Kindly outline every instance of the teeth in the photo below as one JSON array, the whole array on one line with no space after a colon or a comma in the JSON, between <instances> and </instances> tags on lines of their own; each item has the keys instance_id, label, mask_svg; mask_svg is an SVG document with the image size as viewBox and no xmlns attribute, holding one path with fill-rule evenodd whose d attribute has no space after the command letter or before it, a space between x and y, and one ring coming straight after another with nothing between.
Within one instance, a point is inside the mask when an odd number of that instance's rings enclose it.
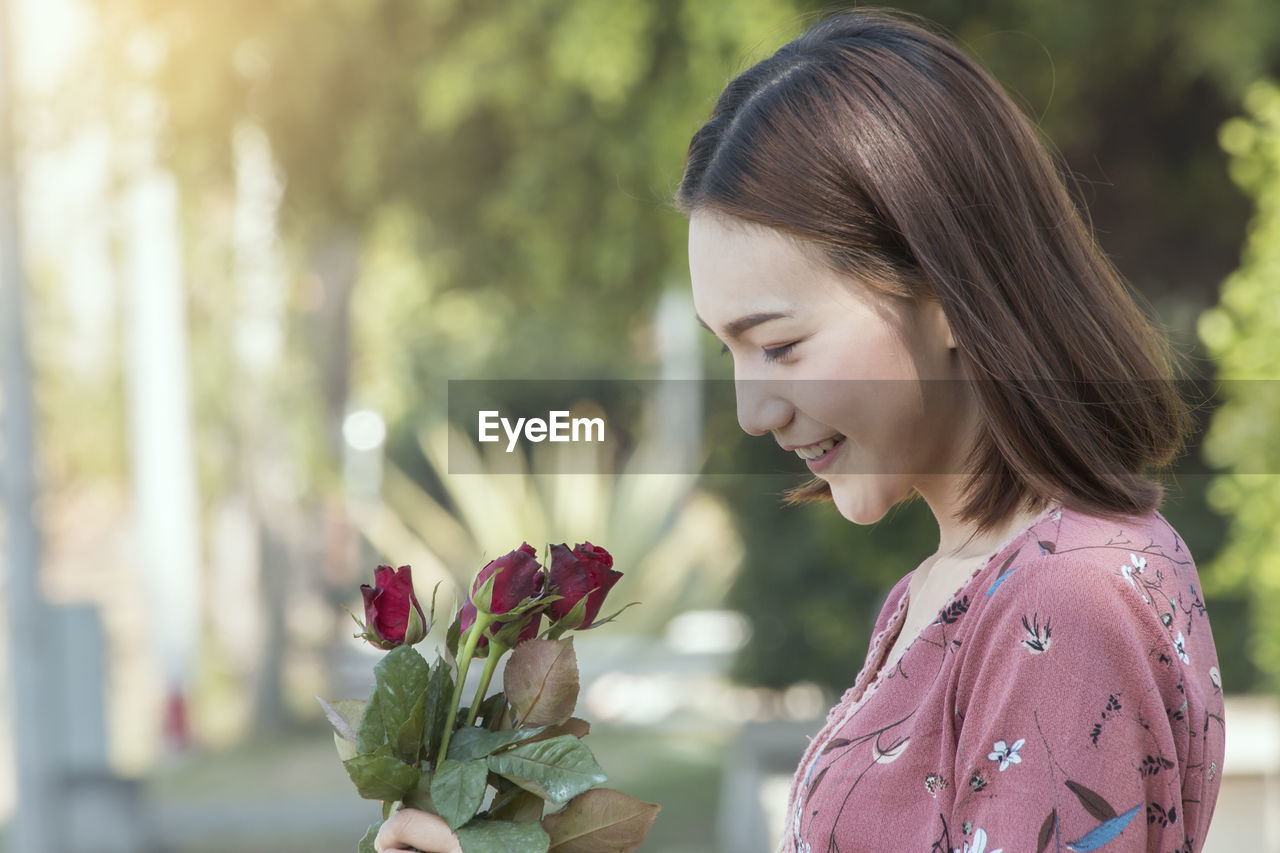
<instances>
[{"instance_id":1,"label":"teeth","mask_svg":"<svg viewBox=\"0 0 1280 853\"><path fill-rule=\"evenodd\" d=\"M817 459L821 457L844 437L837 435L814 444L794 449L795 453L804 459L809 460Z\"/></svg>"}]
</instances>

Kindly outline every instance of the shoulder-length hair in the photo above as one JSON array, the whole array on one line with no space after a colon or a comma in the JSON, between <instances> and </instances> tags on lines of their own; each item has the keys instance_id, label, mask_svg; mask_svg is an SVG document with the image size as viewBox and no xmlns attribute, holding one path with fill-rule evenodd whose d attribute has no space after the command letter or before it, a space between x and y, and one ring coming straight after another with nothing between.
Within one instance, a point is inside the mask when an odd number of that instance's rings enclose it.
<instances>
[{"instance_id":1,"label":"shoulder-length hair","mask_svg":"<svg viewBox=\"0 0 1280 853\"><path fill-rule=\"evenodd\" d=\"M967 466L962 518L989 529L1020 507L1035 508L1055 499L1069 507L1112 515L1140 515L1158 507L1163 492L1147 471L1167 465L1179 450L1188 424L1187 410L1172 380L1173 359L1168 342L1146 317L1121 277L1099 248L1031 124L997 83L964 52L914 19L880 10L857 10L828 17L728 83L707 122L693 136L675 203L686 214L704 210L779 230L815 247L832 267L886 292L940 303L980 404L982 423ZM788 493L792 501L831 497L827 484L818 479Z\"/></svg>"}]
</instances>

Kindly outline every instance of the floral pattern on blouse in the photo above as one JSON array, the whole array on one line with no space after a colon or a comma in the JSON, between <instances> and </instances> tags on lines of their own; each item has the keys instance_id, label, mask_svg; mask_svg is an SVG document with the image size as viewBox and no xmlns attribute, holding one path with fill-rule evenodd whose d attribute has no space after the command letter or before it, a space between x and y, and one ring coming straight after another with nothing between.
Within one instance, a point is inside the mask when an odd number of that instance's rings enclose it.
<instances>
[{"instance_id":1,"label":"floral pattern on blouse","mask_svg":"<svg viewBox=\"0 0 1280 853\"><path fill-rule=\"evenodd\" d=\"M779 849L788 853L976 853L1070 851L1193 853L1201 849L1218 793L1224 745L1223 699L1216 654L1193 560L1177 534L1158 513L1119 521L1052 507L990 557L951 598L890 667L883 664L905 617L908 574L894 587L877 621L876 634L863 669L808 749L793 782L786 832Z\"/></svg>"}]
</instances>

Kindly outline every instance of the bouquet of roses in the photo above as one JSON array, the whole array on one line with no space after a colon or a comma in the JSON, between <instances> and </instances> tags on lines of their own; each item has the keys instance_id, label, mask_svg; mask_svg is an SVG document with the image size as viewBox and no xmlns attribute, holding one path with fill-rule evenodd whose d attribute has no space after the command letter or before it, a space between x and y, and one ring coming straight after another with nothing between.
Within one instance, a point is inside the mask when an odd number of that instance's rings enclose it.
<instances>
[{"instance_id":1,"label":"bouquet of roses","mask_svg":"<svg viewBox=\"0 0 1280 853\"><path fill-rule=\"evenodd\" d=\"M606 595L621 576L606 549L586 543L570 548L564 544L550 546L550 570L545 570L528 544L488 563L479 571L447 631L444 648L430 664L413 647L432 630L436 596L427 615L414 595L410 567L378 566L374 586L362 585L366 617L357 636L388 652L374 667L375 686L368 700L320 701L334 728L338 753L361 798L382 800L384 821L399 804L438 814L456 834L465 853L599 853L634 850L647 834L660 807L600 786L607 778L583 740L590 724L573 715L580 687L572 632L594 628L617 617L597 618ZM476 658L484 660L478 688L469 706L460 706L468 670ZM502 691L486 695L497 666L507 654ZM357 853L373 853L379 820L361 841Z\"/></svg>"}]
</instances>

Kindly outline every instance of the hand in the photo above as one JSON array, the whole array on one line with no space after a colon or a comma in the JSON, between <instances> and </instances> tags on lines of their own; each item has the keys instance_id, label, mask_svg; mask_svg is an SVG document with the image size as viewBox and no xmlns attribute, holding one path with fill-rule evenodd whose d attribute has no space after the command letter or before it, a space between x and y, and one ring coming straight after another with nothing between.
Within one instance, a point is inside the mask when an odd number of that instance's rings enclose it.
<instances>
[{"instance_id":1,"label":"hand","mask_svg":"<svg viewBox=\"0 0 1280 853\"><path fill-rule=\"evenodd\" d=\"M378 853L407 853L407 848L415 848L422 853L464 853L456 836L442 819L436 815L412 808L402 808L393 815L381 826L374 843Z\"/></svg>"}]
</instances>

